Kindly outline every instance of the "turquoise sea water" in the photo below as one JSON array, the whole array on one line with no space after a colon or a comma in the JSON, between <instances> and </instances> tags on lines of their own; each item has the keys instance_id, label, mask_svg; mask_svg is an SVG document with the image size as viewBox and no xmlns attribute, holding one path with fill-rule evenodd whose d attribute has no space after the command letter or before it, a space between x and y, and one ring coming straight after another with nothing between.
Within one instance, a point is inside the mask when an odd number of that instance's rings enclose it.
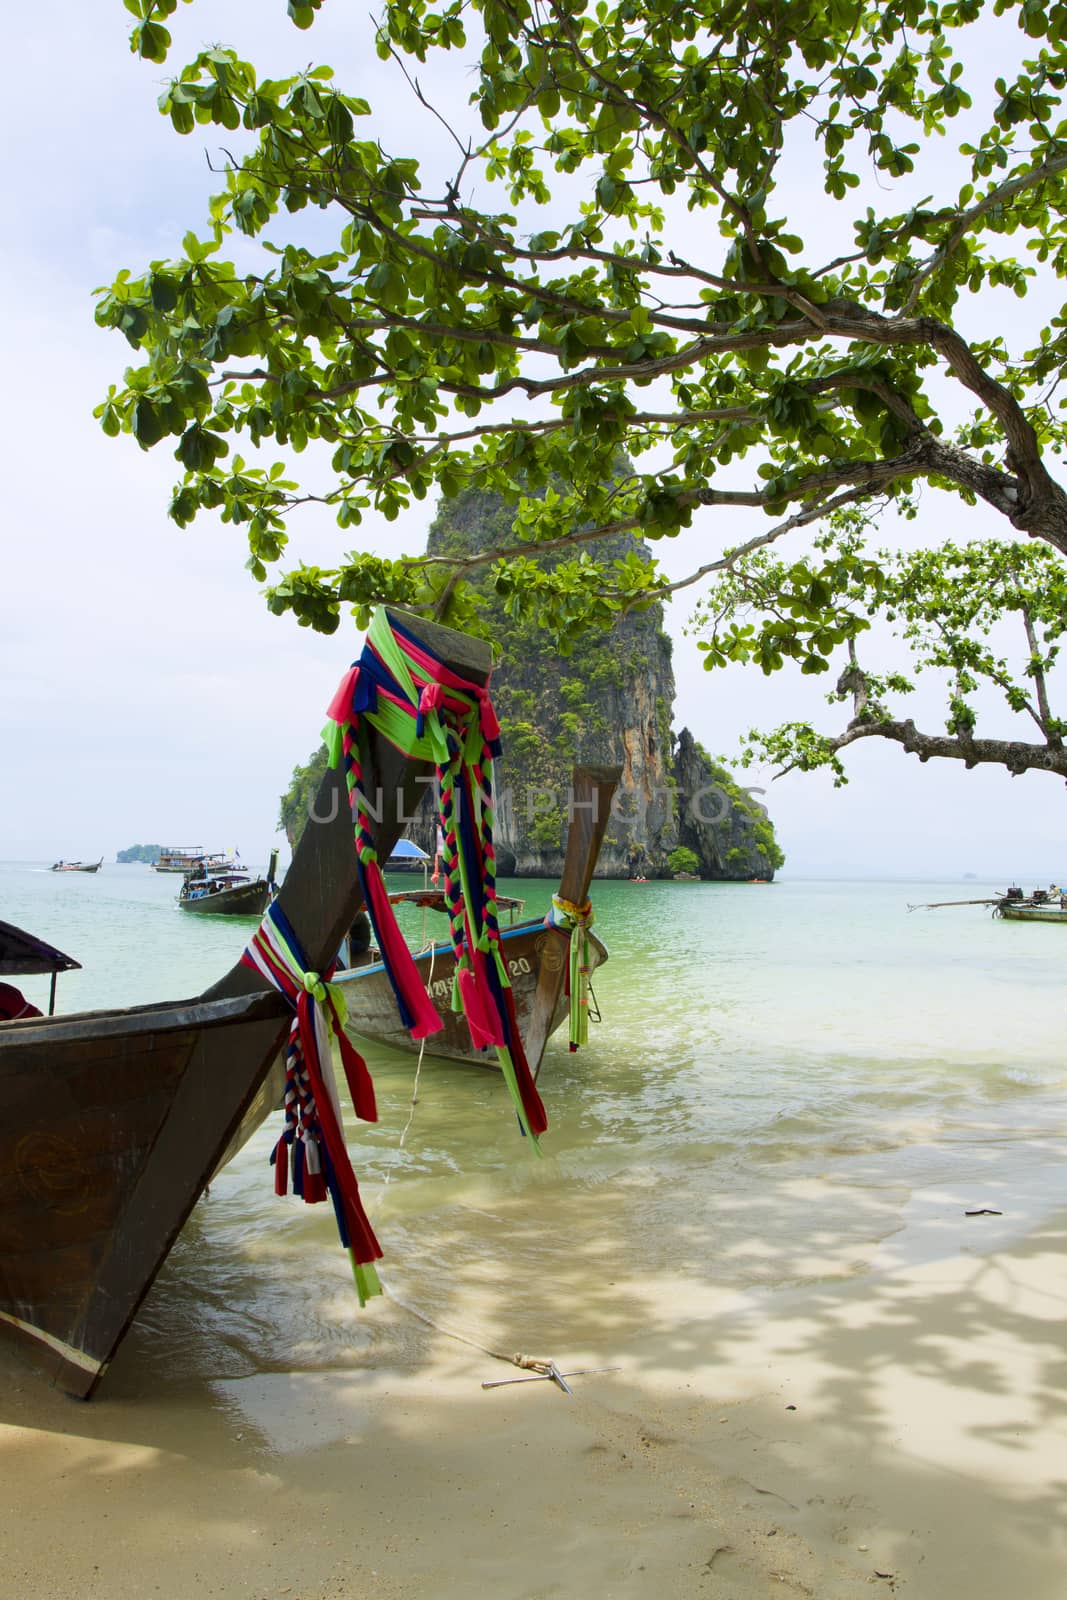
<instances>
[{"instance_id":1,"label":"turquoise sea water","mask_svg":"<svg viewBox=\"0 0 1067 1600\"><path fill-rule=\"evenodd\" d=\"M983 907L907 912L909 902L980 898L1003 884L786 882L766 886L603 882L593 886L598 929L612 953L595 986L603 1018L587 1049L572 1055L559 1034L549 1047L540 1081L551 1125L541 1162L525 1148L496 1073L426 1060L412 1109L415 1057L368 1046L382 1116L373 1127L348 1122L354 1165L387 1255L382 1274L396 1293L436 1315L532 1347L537 1334L600 1348L605 1327L634 1330L647 1315L650 1283L662 1312L672 1284L738 1293L861 1272L913 1203L942 1196L1011 1213L1013 1191L1046 1170L1049 1206L1067 1197L1059 1178L1067 1128L1063 992L1067 937L1059 928L999 923ZM274 1199L265 1156L278 1130L264 1129L216 1183L193 1217L140 1317L127 1369L241 1375L285 1366L358 1365L375 1357L375 1311L355 1312L327 1208ZM174 904L179 879L107 863L98 875L51 875L43 864L0 864L0 917L32 930L82 961L83 971L59 978L59 1011L195 994L239 956L252 924L184 916ZM502 883L536 912L547 907L551 883ZM24 983L41 1004L47 979Z\"/></svg>"}]
</instances>

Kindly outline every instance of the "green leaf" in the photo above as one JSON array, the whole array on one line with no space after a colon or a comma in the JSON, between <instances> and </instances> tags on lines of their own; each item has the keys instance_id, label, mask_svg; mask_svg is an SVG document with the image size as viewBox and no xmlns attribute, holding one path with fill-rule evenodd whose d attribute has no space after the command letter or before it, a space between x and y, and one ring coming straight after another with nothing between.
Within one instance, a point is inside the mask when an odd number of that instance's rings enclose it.
<instances>
[{"instance_id":1,"label":"green leaf","mask_svg":"<svg viewBox=\"0 0 1067 1600\"><path fill-rule=\"evenodd\" d=\"M145 21L138 24L130 33L131 50L141 58L156 63L161 63L165 61L171 42L171 36L168 30L157 22Z\"/></svg>"}]
</instances>

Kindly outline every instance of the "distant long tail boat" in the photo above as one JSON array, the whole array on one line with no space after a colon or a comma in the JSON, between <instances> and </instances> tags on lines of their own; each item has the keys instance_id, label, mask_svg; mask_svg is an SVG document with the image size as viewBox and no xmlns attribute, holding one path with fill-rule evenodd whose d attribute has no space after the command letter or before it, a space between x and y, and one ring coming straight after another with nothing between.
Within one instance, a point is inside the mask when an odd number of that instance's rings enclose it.
<instances>
[{"instance_id":1,"label":"distant long tail boat","mask_svg":"<svg viewBox=\"0 0 1067 1600\"><path fill-rule=\"evenodd\" d=\"M1025 899L1001 898L994 909L994 916L1008 921L1052 923L1067 926L1067 896L1053 897L1045 893L1039 898L1035 895Z\"/></svg>"},{"instance_id":2,"label":"distant long tail boat","mask_svg":"<svg viewBox=\"0 0 1067 1600\"><path fill-rule=\"evenodd\" d=\"M243 961L196 999L6 1023L0 1027L0 1103L5 1131L0 1150L0 1326L17 1336L56 1382L74 1396L91 1397L197 1200L217 1167L279 1102L278 1054L290 1033L294 1001ZM279 896L268 914L304 953L307 986L329 970L363 900L359 875L370 852L385 860L436 772L433 761L405 754L366 721L360 728L361 790L386 798L373 817L365 818L358 868L350 808L352 754L346 750L345 766L327 772ZM428 622L388 612L387 619L450 673L475 687L487 684L491 662L489 646Z\"/></svg>"},{"instance_id":3,"label":"distant long tail boat","mask_svg":"<svg viewBox=\"0 0 1067 1600\"><path fill-rule=\"evenodd\" d=\"M983 905L991 907L993 918L1017 922L1051 923L1067 926L1067 893L1054 885L1047 890L1035 888L1028 897L1020 888L1013 886L1004 892L991 897L908 906L909 912L919 909L940 909L952 907Z\"/></svg>"},{"instance_id":4,"label":"distant long tail boat","mask_svg":"<svg viewBox=\"0 0 1067 1600\"><path fill-rule=\"evenodd\" d=\"M271 854L266 876L251 877L250 873L239 867L227 866L218 870L211 869L206 863L185 878L178 899L179 909L203 915L224 915L260 918L269 903L275 888L278 854L275 849Z\"/></svg>"},{"instance_id":5,"label":"distant long tail boat","mask_svg":"<svg viewBox=\"0 0 1067 1600\"><path fill-rule=\"evenodd\" d=\"M99 871L103 861L102 857L95 863L68 862L62 859L51 866L50 871L55 872L70 872L95 873Z\"/></svg>"}]
</instances>

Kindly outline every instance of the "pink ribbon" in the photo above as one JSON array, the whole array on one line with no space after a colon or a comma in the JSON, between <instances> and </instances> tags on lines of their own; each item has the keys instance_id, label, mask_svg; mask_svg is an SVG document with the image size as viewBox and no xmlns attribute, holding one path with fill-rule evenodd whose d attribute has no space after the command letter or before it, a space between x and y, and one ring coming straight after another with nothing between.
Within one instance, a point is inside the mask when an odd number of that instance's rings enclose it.
<instances>
[{"instance_id":1,"label":"pink ribbon","mask_svg":"<svg viewBox=\"0 0 1067 1600\"><path fill-rule=\"evenodd\" d=\"M441 683L433 682L425 685L421 692L419 706L420 712L426 713L432 710L439 709L444 699L444 691Z\"/></svg>"},{"instance_id":2,"label":"pink ribbon","mask_svg":"<svg viewBox=\"0 0 1067 1600\"><path fill-rule=\"evenodd\" d=\"M484 977L477 970L477 962L482 955L476 951L472 953L475 969L460 968L458 972L458 982L464 1010L473 1044L476 1049L503 1046L504 1038L500 1022L484 991Z\"/></svg>"},{"instance_id":3,"label":"pink ribbon","mask_svg":"<svg viewBox=\"0 0 1067 1600\"><path fill-rule=\"evenodd\" d=\"M488 686L476 689L479 701L481 730L486 741L491 743L500 737L500 728L490 696Z\"/></svg>"},{"instance_id":4,"label":"pink ribbon","mask_svg":"<svg viewBox=\"0 0 1067 1600\"><path fill-rule=\"evenodd\" d=\"M489 686L476 685L457 675L411 641L405 639L403 648L410 661L415 664L430 681L422 691L423 696L430 690L435 690L439 693L442 687L456 689L466 694L475 696L479 702L480 724L484 737L491 742L500 736L500 727L491 701ZM424 709L420 698L420 710Z\"/></svg>"},{"instance_id":5,"label":"pink ribbon","mask_svg":"<svg viewBox=\"0 0 1067 1600\"><path fill-rule=\"evenodd\" d=\"M327 709L327 715L333 721L343 726L351 720L354 695L359 676L359 665L354 665L345 675Z\"/></svg>"}]
</instances>

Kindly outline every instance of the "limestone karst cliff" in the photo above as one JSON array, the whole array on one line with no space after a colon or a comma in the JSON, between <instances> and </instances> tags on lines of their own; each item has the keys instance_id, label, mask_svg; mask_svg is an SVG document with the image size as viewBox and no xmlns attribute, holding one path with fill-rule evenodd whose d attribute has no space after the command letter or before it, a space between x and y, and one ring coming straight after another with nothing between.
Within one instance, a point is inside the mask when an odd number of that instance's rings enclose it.
<instances>
[{"instance_id":1,"label":"limestone karst cliff","mask_svg":"<svg viewBox=\"0 0 1067 1600\"><path fill-rule=\"evenodd\" d=\"M501 870L507 875L557 876L562 865L570 775L575 762L622 764L623 778L600 858L598 875L627 877L638 871L651 875L661 869L673 839L672 819L671 711L675 695L670 640L662 630L659 606L624 617L610 633L588 632L573 640L573 653L561 657L533 623L512 620L499 602L489 599L481 615L500 655L492 679L494 702L505 733L504 755L499 765L497 847ZM429 533L427 548L432 553L468 552L509 533L511 515L499 496L468 492L442 504ZM634 541L624 536L599 553L612 558L635 548Z\"/></svg>"},{"instance_id":2,"label":"limestone karst cliff","mask_svg":"<svg viewBox=\"0 0 1067 1600\"><path fill-rule=\"evenodd\" d=\"M685 727L676 740L673 766L678 798L678 843L696 853L701 878L724 880L758 878L770 880L784 859L766 809L755 796L758 791L741 788L726 770L710 758Z\"/></svg>"},{"instance_id":3,"label":"limestone karst cliff","mask_svg":"<svg viewBox=\"0 0 1067 1600\"><path fill-rule=\"evenodd\" d=\"M504 753L497 772L497 852L501 875L558 877L563 863L570 771L576 762L621 764L622 779L598 865L598 877L669 876L668 855L679 844L695 851L700 877L716 879L770 878L781 859L767 814L706 756L687 729L671 734L675 688L669 640L659 605L624 616L610 633L584 633L573 641L573 653L561 657L534 625L511 619L498 601L488 598L480 618L498 653L491 686L504 737ZM471 551L507 535L511 513L496 495L468 493L443 503L427 537L430 553ZM308 768L298 768L282 804L281 823L291 840L299 833L322 766L322 751ZM411 836L432 851L433 831L429 815L418 819ZM605 553L616 557L639 547L630 536L620 536Z\"/></svg>"}]
</instances>

